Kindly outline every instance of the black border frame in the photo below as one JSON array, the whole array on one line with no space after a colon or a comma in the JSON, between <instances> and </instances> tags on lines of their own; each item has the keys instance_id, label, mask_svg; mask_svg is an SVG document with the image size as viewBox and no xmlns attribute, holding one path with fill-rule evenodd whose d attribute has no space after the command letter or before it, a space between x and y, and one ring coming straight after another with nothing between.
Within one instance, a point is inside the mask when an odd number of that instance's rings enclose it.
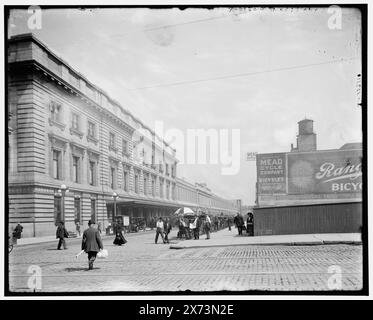
<instances>
[{"instance_id":1,"label":"black border frame","mask_svg":"<svg viewBox=\"0 0 373 320\"><path fill-rule=\"evenodd\" d=\"M69 293L65 292L49 293L31 293L23 292L18 293L9 291L9 258L7 246L9 241L7 228L9 223L8 210L8 164L6 160L8 156L8 149L5 150L5 170L4 175L5 179L4 216L4 262L4 297L20 297L75 296L186 296L209 296L214 295L221 296L225 295L241 297L246 295L275 296L287 296L292 295L303 296L308 295L329 296L360 296L369 295L368 244L368 195L367 134L367 35L368 6L366 2L362 4L336 4L342 8L355 8L361 11L362 51L362 73L361 78L362 89L361 97L362 127L363 157L363 183L364 187L363 194L363 226L362 230L363 256L363 289L356 291L260 291L256 290L232 292L233 291L217 291L201 292L195 291L169 292L163 291L141 292L79 292ZM244 4L180 5L176 4L168 5L41 5L40 8L45 10L50 9L117 9L136 8L165 9L177 8L184 10L190 8L212 9L217 8L277 8L281 10L289 8L322 8L329 7L334 4L277 4L273 5L253 4L248 5ZM8 81L7 77L8 69L8 61L7 57L8 47L8 20L11 9L29 9L28 5L4 5L4 86L4 104L6 113L4 127L4 146L8 146ZM228 305L230 300L225 300L224 303ZM144 305L146 300L140 304ZM153 304L155 301L147 303Z\"/></svg>"}]
</instances>

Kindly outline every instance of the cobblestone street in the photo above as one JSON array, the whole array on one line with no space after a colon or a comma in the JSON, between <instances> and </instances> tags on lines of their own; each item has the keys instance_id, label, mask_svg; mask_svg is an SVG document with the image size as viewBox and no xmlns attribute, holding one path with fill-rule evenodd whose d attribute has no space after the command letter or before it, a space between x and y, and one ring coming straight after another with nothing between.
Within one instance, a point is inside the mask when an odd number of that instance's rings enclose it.
<instances>
[{"instance_id":1,"label":"cobblestone street","mask_svg":"<svg viewBox=\"0 0 373 320\"><path fill-rule=\"evenodd\" d=\"M41 292L105 292L115 291L138 292L161 291L209 291L228 290L237 291L260 290L329 290L328 280L332 275L328 269L332 266L338 266L342 273L342 290L358 290L362 288L362 245L273 246L247 246L219 247L173 250L160 242L154 245L154 232L127 234L128 243L123 248L112 245L113 237L104 238L104 246L109 252L108 259L97 259L93 271L87 271L87 256L83 253L77 260L75 256L80 250L80 239L67 239L68 250L56 250L57 242L15 247L9 258L9 278L10 290L14 292L30 292L27 284L30 274L27 269L32 265L40 266L42 271L42 287ZM174 231L171 235L171 242L176 242Z\"/></svg>"}]
</instances>

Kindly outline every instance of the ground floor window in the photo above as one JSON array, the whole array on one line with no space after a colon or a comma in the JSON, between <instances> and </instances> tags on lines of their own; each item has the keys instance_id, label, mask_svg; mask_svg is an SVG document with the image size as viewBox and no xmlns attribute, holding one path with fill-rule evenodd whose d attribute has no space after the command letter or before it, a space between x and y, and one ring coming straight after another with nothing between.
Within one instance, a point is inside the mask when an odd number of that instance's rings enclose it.
<instances>
[{"instance_id":1,"label":"ground floor window","mask_svg":"<svg viewBox=\"0 0 373 320\"><path fill-rule=\"evenodd\" d=\"M53 150L53 160L52 175L54 179L61 179L62 167L62 155L61 151L57 150Z\"/></svg>"},{"instance_id":2,"label":"ground floor window","mask_svg":"<svg viewBox=\"0 0 373 320\"><path fill-rule=\"evenodd\" d=\"M96 201L95 199L91 199L91 220L95 221L96 223Z\"/></svg>"},{"instance_id":3,"label":"ground floor window","mask_svg":"<svg viewBox=\"0 0 373 320\"><path fill-rule=\"evenodd\" d=\"M80 197L75 197L74 200L74 208L75 222L79 222L81 225L81 201Z\"/></svg>"},{"instance_id":4,"label":"ground floor window","mask_svg":"<svg viewBox=\"0 0 373 320\"><path fill-rule=\"evenodd\" d=\"M54 199L54 217L55 225L58 225L59 223L59 222L63 221L62 212L62 200L60 196L55 196Z\"/></svg>"},{"instance_id":5,"label":"ground floor window","mask_svg":"<svg viewBox=\"0 0 373 320\"><path fill-rule=\"evenodd\" d=\"M139 193L139 176L136 172L134 181L135 183L135 193Z\"/></svg>"}]
</instances>

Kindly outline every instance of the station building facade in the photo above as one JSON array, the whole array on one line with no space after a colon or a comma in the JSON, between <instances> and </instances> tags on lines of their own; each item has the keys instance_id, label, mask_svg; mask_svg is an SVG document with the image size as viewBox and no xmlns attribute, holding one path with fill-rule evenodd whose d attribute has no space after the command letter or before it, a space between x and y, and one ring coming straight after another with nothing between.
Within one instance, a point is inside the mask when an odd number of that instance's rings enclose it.
<instances>
[{"instance_id":1,"label":"station building facade","mask_svg":"<svg viewBox=\"0 0 373 320\"><path fill-rule=\"evenodd\" d=\"M54 235L56 223L63 220L68 230L75 230L75 222L85 225L91 218L104 227L112 222L115 214L148 219L160 216L167 216L181 206L188 205L195 208L203 207L209 210L233 215L237 208L231 200L218 197L204 186L200 186L177 178L177 167L176 150L161 139L148 127L121 105L55 54L44 44L31 34L13 36L8 42L8 213L10 228L19 222L24 226L23 237Z\"/></svg>"}]
</instances>

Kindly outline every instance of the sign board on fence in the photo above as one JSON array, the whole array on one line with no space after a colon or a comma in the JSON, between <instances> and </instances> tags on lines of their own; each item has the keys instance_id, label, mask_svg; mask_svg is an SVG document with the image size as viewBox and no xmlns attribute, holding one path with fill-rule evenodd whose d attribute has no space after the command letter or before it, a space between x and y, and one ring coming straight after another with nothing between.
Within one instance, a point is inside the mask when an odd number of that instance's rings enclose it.
<instances>
[{"instance_id":1,"label":"sign board on fence","mask_svg":"<svg viewBox=\"0 0 373 320\"><path fill-rule=\"evenodd\" d=\"M256 158L257 160L257 172L258 190L259 194L282 194L286 193L286 153L273 153L271 154L258 154Z\"/></svg>"},{"instance_id":2,"label":"sign board on fence","mask_svg":"<svg viewBox=\"0 0 373 320\"><path fill-rule=\"evenodd\" d=\"M362 175L361 160L362 154L361 150L335 150L331 151L322 151L302 153L287 153L288 161L288 194L310 194L347 193L358 193L362 192Z\"/></svg>"}]
</instances>

